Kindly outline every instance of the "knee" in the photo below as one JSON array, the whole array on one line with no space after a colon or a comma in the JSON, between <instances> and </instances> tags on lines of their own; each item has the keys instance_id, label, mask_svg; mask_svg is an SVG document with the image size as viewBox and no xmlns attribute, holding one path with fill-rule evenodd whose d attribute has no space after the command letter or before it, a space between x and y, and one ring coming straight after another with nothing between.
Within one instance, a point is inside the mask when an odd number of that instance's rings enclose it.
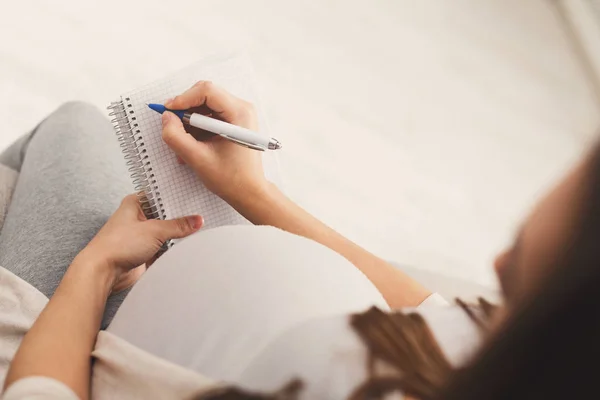
<instances>
[{"instance_id":1,"label":"knee","mask_svg":"<svg viewBox=\"0 0 600 400\"><path fill-rule=\"evenodd\" d=\"M84 135L87 133L97 133L95 129L112 129L106 114L102 113L100 109L89 103L81 101L71 101L61 105L55 112L50 115L48 122L61 124L70 128L63 131L78 135Z\"/></svg>"},{"instance_id":2,"label":"knee","mask_svg":"<svg viewBox=\"0 0 600 400\"><path fill-rule=\"evenodd\" d=\"M74 115L92 113L100 114L100 110L95 106L89 103L82 101L70 101L62 104L56 111L56 113Z\"/></svg>"},{"instance_id":3,"label":"knee","mask_svg":"<svg viewBox=\"0 0 600 400\"><path fill-rule=\"evenodd\" d=\"M63 104L55 111L46 118L38 127L34 136L35 141L52 142L57 146L74 146L91 147L100 144L113 131L112 127L106 115L94 105L80 101L71 101Z\"/></svg>"}]
</instances>

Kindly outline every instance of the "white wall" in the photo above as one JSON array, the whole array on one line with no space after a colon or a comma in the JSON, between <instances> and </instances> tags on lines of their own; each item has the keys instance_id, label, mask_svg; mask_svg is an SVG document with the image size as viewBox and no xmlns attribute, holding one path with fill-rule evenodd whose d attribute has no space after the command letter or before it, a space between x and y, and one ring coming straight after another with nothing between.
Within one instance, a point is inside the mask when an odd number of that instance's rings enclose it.
<instances>
[{"instance_id":1,"label":"white wall","mask_svg":"<svg viewBox=\"0 0 600 400\"><path fill-rule=\"evenodd\" d=\"M594 97L566 39L555 10L541 0L376 0L368 1L316 0L128 1L37 0L26 2L3 2L0 24L0 148L27 130L62 102L79 98L103 107L120 93L173 71L212 51L244 47L254 60L272 131L285 142L283 165L291 196L316 215L371 250L399 262L484 283L493 282L489 265L495 251L502 247L536 197L577 158L600 120Z\"/></svg>"}]
</instances>

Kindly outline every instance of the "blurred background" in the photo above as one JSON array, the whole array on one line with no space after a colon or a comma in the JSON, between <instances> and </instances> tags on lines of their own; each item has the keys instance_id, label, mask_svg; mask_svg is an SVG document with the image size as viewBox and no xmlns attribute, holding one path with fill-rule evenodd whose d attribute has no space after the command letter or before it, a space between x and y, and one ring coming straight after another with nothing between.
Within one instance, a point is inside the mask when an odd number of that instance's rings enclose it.
<instances>
[{"instance_id":1,"label":"blurred background","mask_svg":"<svg viewBox=\"0 0 600 400\"><path fill-rule=\"evenodd\" d=\"M327 223L375 253L405 265L482 284L495 285L491 264L494 254L510 240L521 219L540 196L595 140L600 126L600 8L598 0L304 0L136 1L35 0L3 2L0 22L0 150L31 128L65 100L85 100L103 109L121 93L175 71L213 52L247 51L253 61L271 130L285 145L281 161L288 195Z\"/></svg>"}]
</instances>

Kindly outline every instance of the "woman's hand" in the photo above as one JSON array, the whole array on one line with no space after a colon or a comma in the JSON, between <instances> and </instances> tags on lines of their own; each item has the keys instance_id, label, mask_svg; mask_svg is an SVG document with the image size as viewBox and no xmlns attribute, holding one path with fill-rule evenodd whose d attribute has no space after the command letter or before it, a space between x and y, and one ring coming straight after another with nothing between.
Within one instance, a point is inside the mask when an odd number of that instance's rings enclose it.
<instances>
[{"instance_id":1,"label":"woman's hand","mask_svg":"<svg viewBox=\"0 0 600 400\"><path fill-rule=\"evenodd\" d=\"M85 259L94 260L96 265L100 261L113 275L113 293L133 285L143 271L139 266L152 260L167 240L183 238L199 230L203 223L202 219L199 215L170 220L147 220L142 210L137 196L133 194L124 198L120 206L94 238L78 256L78 260Z\"/></svg>"},{"instance_id":2,"label":"woman's hand","mask_svg":"<svg viewBox=\"0 0 600 400\"><path fill-rule=\"evenodd\" d=\"M165 241L175 238L183 238L198 230L202 224L201 216L192 216L167 221L146 219L140 206L136 195L129 195L123 200L121 205L85 249L80 252L66 272L56 291L23 340L13 360L5 382L5 389L18 380L33 376L41 376L56 379L69 387L82 399L89 398L91 366L90 357L100 326L108 295L117 288L115 284L135 268L154 257Z\"/></svg>"},{"instance_id":3,"label":"woman's hand","mask_svg":"<svg viewBox=\"0 0 600 400\"><path fill-rule=\"evenodd\" d=\"M236 203L241 199L265 188L267 183L263 171L260 153L216 136L206 141L199 141L185 131L182 122L173 113L165 112L163 116L163 141L176 153L179 158L193 169L208 189L230 203ZM213 117L253 130L257 130L257 116L252 104L238 98L210 82L200 81L184 93L165 103L166 107L176 110L182 110L197 107L208 107Z\"/></svg>"}]
</instances>

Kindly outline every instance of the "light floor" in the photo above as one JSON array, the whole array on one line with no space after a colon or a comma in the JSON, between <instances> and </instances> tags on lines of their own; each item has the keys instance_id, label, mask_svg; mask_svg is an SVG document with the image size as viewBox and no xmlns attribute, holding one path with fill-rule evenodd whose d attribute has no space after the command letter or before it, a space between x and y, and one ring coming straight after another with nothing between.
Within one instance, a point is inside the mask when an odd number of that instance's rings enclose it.
<instances>
[{"instance_id":1,"label":"light floor","mask_svg":"<svg viewBox=\"0 0 600 400\"><path fill-rule=\"evenodd\" d=\"M542 192L579 156L600 123L599 105L577 62L554 9L544 0L372 0L368 1L316 0L124 1L39 0L3 3L0 24L0 148L5 146L66 100L86 100L103 108L120 93L175 70L210 52L245 48L253 58L272 132L286 144L281 156L289 194L303 206L352 239L376 253L404 264L485 284L494 283L490 265L494 253L508 241L519 221Z\"/></svg>"}]
</instances>

